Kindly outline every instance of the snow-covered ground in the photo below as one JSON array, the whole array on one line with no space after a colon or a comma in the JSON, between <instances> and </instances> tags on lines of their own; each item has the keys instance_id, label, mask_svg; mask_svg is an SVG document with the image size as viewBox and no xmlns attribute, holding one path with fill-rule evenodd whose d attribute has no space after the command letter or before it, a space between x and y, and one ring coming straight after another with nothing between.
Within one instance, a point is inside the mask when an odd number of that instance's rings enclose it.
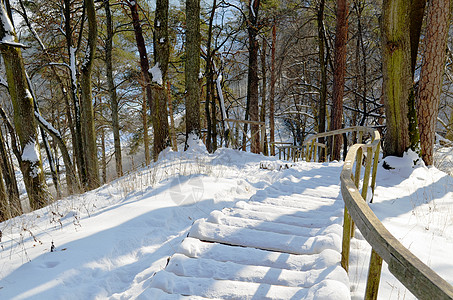
<instances>
[{"instance_id":1,"label":"snow-covered ground","mask_svg":"<svg viewBox=\"0 0 453 300\"><path fill-rule=\"evenodd\" d=\"M145 299L154 274L164 269L168 258L181 250L181 244L195 221L202 218L224 218L223 214L210 215L213 210L222 211L223 207L247 206L247 201L261 201L303 193L318 197L340 197L339 180L342 163L319 164L300 162L288 169L259 169L261 161L270 166L278 166L276 159L228 149L220 149L214 154L206 154L203 145L194 143L187 152L172 152L167 150L156 164L133 173L91 192L61 200L43 209L0 224L3 235L0 252L0 299L134 299L142 295ZM419 164L414 166L411 155L401 159L388 158L388 163L396 169L389 170L379 168L375 198L371 206L387 228L408 248L449 282L453 284L453 262L450 253L453 248L453 179L434 168L427 168ZM363 298L370 249L358 232L352 242L350 281L353 298ZM379 299L409 299L409 295L384 266L379 293ZM317 213L315 209L301 213ZM50 253L52 242L56 251ZM232 217L227 221L238 221Z\"/></svg>"}]
</instances>

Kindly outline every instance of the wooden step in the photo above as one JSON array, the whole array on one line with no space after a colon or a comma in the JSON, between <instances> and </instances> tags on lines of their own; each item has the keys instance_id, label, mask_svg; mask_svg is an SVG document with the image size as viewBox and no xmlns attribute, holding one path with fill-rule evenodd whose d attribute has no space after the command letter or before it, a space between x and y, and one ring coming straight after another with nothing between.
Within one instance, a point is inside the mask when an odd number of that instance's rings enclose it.
<instances>
[{"instance_id":1,"label":"wooden step","mask_svg":"<svg viewBox=\"0 0 453 300\"><path fill-rule=\"evenodd\" d=\"M296 254L310 254L319 253L326 249L332 249L340 252L341 244L341 239L339 235L331 233L322 236L310 237L304 237L270 232L266 232L252 229L235 227L210 223L203 219L195 222L189 233L189 236L205 241L218 242L233 245L242 246L275 251Z\"/></svg>"}]
</instances>

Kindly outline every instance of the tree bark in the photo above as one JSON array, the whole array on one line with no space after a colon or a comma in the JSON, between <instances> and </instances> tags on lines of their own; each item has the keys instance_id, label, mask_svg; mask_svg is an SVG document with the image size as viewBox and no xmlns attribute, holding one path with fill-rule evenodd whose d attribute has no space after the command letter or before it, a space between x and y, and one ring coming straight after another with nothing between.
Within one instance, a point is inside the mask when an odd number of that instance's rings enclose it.
<instances>
[{"instance_id":1,"label":"tree bark","mask_svg":"<svg viewBox=\"0 0 453 300\"><path fill-rule=\"evenodd\" d=\"M148 57L144 40L138 12L136 1L132 1L128 4L131 11L131 15L133 24L136 41L140 59L140 65L142 76L143 83L146 95L147 102L152 114L153 101L152 94L150 75L148 71L149 69L149 64ZM146 117L146 112L144 112L144 118ZM144 123L147 127L147 124L145 124L146 120L144 119ZM144 130L148 130L145 127ZM145 145L145 151L146 147ZM146 151L145 152L146 157Z\"/></svg>"},{"instance_id":2,"label":"tree bark","mask_svg":"<svg viewBox=\"0 0 453 300\"><path fill-rule=\"evenodd\" d=\"M5 185L3 180L3 176L1 168L0 170L0 222L2 222L11 218L11 212L7 195Z\"/></svg>"},{"instance_id":3,"label":"tree bark","mask_svg":"<svg viewBox=\"0 0 453 300\"><path fill-rule=\"evenodd\" d=\"M82 129L84 145L86 166L87 170L87 188L90 190L94 189L100 186L96 137L94 121L94 114L92 102L92 85L91 74L95 55L97 38L97 24L95 11L94 0L84 0L88 22L88 43L87 47L89 52L85 55L85 60L81 68L81 101Z\"/></svg>"},{"instance_id":4,"label":"tree bark","mask_svg":"<svg viewBox=\"0 0 453 300\"><path fill-rule=\"evenodd\" d=\"M104 0L104 7L106 15L107 34L106 43L106 62L106 71L108 87L110 99L110 103L112 114L112 127L114 140L114 144L115 164L117 177L123 176L122 162L121 143L120 138L118 110L118 104L116 88L114 83L113 74L112 49L113 51L113 24L109 2L109 0Z\"/></svg>"},{"instance_id":5,"label":"tree bark","mask_svg":"<svg viewBox=\"0 0 453 300\"><path fill-rule=\"evenodd\" d=\"M190 134L200 137L201 132L200 115L200 93L198 81L198 78L200 70L200 44L201 40L200 33L200 0L186 0L186 51L185 74L186 100L185 99L186 109L186 139L188 139ZM187 140L186 142L186 149L187 147Z\"/></svg>"},{"instance_id":6,"label":"tree bark","mask_svg":"<svg viewBox=\"0 0 453 300\"><path fill-rule=\"evenodd\" d=\"M446 56L447 36L449 28L450 8L450 0L433 0L429 1L427 30L425 38L424 55L421 71L419 87L418 112L420 136L421 156L426 165L433 165L433 153L438 112Z\"/></svg>"},{"instance_id":7,"label":"tree bark","mask_svg":"<svg viewBox=\"0 0 453 300\"><path fill-rule=\"evenodd\" d=\"M343 122L343 103L344 89L346 65L346 49L348 30L348 22L347 18L348 14L348 7L347 0L337 0L337 11L336 15L337 19L336 24L335 49L334 54L334 64L333 95L333 102L332 113L331 130L341 129ZM335 140L332 151L332 160L340 160L340 153L342 145L342 135L336 135L334 140Z\"/></svg>"},{"instance_id":8,"label":"tree bark","mask_svg":"<svg viewBox=\"0 0 453 300\"><path fill-rule=\"evenodd\" d=\"M212 32L213 24L217 2L216 0L213 0L213 2L209 20L208 29L207 47L206 56L206 69L205 73L206 79L206 94L205 109L207 124L207 135L206 144L207 150L211 153L215 151L212 123L211 120L214 121L212 117L215 117L215 101L213 106L212 104L214 96L214 74L212 62L213 58L213 54L211 49L212 37ZM211 105L213 111L211 116L209 106Z\"/></svg>"},{"instance_id":9,"label":"tree bark","mask_svg":"<svg viewBox=\"0 0 453 300\"><path fill-rule=\"evenodd\" d=\"M21 205L20 200L19 192L15 175L13 167L8 158L8 154L4 142L3 135L0 129L0 151L1 159L0 163L1 171L3 175L3 179L5 182L6 194L8 198L8 202L11 218L22 214L23 212Z\"/></svg>"},{"instance_id":10,"label":"tree bark","mask_svg":"<svg viewBox=\"0 0 453 300\"><path fill-rule=\"evenodd\" d=\"M153 100L151 108L152 114L154 138L153 155L154 161L157 161L159 153L170 145L169 136L168 114L167 105L167 92L165 86L166 81L169 56L168 16L168 0L156 0L156 9L154 25L154 57L155 65L153 68L159 68L161 73L161 78L152 78L152 90Z\"/></svg>"},{"instance_id":11,"label":"tree bark","mask_svg":"<svg viewBox=\"0 0 453 300\"><path fill-rule=\"evenodd\" d=\"M384 144L384 155L402 156L409 146L408 121L408 102L410 89L412 85L411 74L411 60L410 49L409 24L410 0L383 0L383 12L381 28L382 34L383 80L383 92L382 96L385 107L387 132L386 132Z\"/></svg>"},{"instance_id":12,"label":"tree bark","mask_svg":"<svg viewBox=\"0 0 453 300\"><path fill-rule=\"evenodd\" d=\"M38 112L35 112L35 117L40 127L44 129L52 138L54 142L56 142L61 152L65 167L66 171L66 178L69 194L77 193L83 190L82 189L76 175L76 171L72 162L68 151L66 145L59 132L54 128L40 116Z\"/></svg>"},{"instance_id":13,"label":"tree bark","mask_svg":"<svg viewBox=\"0 0 453 300\"><path fill-rule=\"evenodd\" d=\"M146 92L144 88L143 92L142 111L143 135L143 139L145 156L145 164L148 165L151 163L150 149L149 144L148 123L147 105L146 96Z\"/></svg>"},{"instance_id":14,"label":"tree bark","mask_svg":"<svg viewBox=\"0 0 453 300\"><path fill-rule=\"evenodd\" d=\"M64 83L62 77L58 74L56 66L51 65L52 74L57 81L65 103L65 110L67 121L71 136L72 140L72 144L74 151L74 155L77 151L77 139L73 121L70 107L71 97L67 91ZM19 1L22 11L22 15L27 26L34 37L38 42L47 62L47 63L51 63L52 59L46 47L42 41L38 34L34 29L29 20L24 4L22 0ZM73 192L73 187L69 186L69 192L71 195ZM77 187L77 192L79 192L80 187ZM76 177L74 182L78 181ZM64 25L68 24L69 26L69 21ZM68 182L68 185L72 183Z\"/></svg>"},{"instance_id":15,"label":"tree bark","mask_svg":"<svg viewBox=\"0 0 453 300\"><path fill-rule=\"evenodd\" d=\"M21 158L20 165L31 208L36 209L41 208L50 203L53 199L49 192L45 181L38 141L36 123L34 119L34 113L33 98L29 90L25 70L25 68L20 48L9 45L4 41L14 43L18 41L13 27L10 22L3 4L0 4L2 17L3 22L0 22L0 38L3 42L0 47L4 62L7 76L8 88L13 105L15 126L21 147Z\"/></svg>"},{"instance_id":16,"label":"tree bark","mask_svg":"<svg viewBox=\"0 0 453 300\"><path fill-rule=\"evenodd\" d=\"M259 84L258 67L258 56L259 44L257 39L258 31L258 13L260 2L260 0L250 0L249 3L248 28L249 46L249 58L247 92L247 96L249 104L250 121L259 121L259 112L258 89ZM256 153L260 153L260 140L259 125L255 124L251 124L251 133L252 137L251 142L251 152Z\"/></svg>"},{"instance_id":17,"label":"tree bark","mask_svg":"<svg viewBox=\"0 0 453 300\"><path fill-rule=\"evenodd\" d=\"M276 81L275 66L276 41L276 26L275 20L272 29L272 35L271 58L271 81L270 86L269 109L269 117L270 133L271 155L274 156L275 154L275 145L273 144L275 141L275 122L274 118L275 106L275 85Z\"/></svg>"},{"instance_id":18,"label":"tree bark","mask_svg":"<svg viewBox=\"0 0 453 300\"><path fill-rule=\"evenodd\" d=\"M266 52L267 46L265 38L263 37L261 57L261 67L262 79L261 100L262 98L261 104L260 117L260 121L265 123L266 107L266 95L267 91L266 86L267 88L266 71ZM263 154L267 156L268 154L268 148L266 135L262 138L264 143L263 147Z\"/></svg>"},{"instance_id":19,"label":"tree bark","mask_svg":"<svg viewBox=\"0 0 453 300\"><path fill-rule=\"evenodd\" d=\"M173 106L171 96L171 86L169 81L167 81L167 85L168 103L170 119L170 132L172 148L173 151L178 151L177 144L176 134L175 123L173 113Z\"/></svg>"},{"instance_id":20,"label":"tree bark","mask_svg":"<svg viewBox=\"0 0 453 300\"><path fill-rule=\"evenodd\" d=\"M319 96L318 119L318 133L325 132L326 128L326 117L327 95L327 61L325 53L325 47L324 43L325 39L324 22L324 14L325 0L320 0L317 16L318 42L319 54L318 54L320 65L320 92ZM321 149L320 157L320 161L325 161L326 156L325 149ZM320 138L319 142L324 144L324 138Z\"/></svg>"},{"instance_id":21,"label":"tree bark","mask_svg":"<svg viewBox=\"0 0 453 300\"><path fill-rule=\"evenodd\" d=\"M76 48L73 47L73 40L71 24L71 0L64 0L64 4L65 34L67 51L68 51L70 71L71 98L72 98L74 112L75 140L73 141L74 149L80 180L83 187L85 189L88 183L87 171L86 166L83 142L82 133L80 102L77 91L77 83Z\"/></svg>"},{"instance_id":22,"label":"tree bark","mask_svg":"<svg viewBox=\"0 0 453 300\"><path fill-rule=\"evenodd\" d=\"M424 12L426 4L426 0L412 0L410 7L411 7L410 12L410 33L411 55L411 73L413 77L414 75L417 59L420 36L423 20Z\"/></svg>"}]
</instances>

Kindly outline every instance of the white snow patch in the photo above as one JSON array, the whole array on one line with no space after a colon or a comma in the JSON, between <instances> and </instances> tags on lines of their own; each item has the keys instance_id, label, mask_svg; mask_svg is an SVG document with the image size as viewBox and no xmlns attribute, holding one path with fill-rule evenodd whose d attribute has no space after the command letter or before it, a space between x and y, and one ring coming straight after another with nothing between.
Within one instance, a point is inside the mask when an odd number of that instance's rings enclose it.
<instances>
[{"instance_id":1,"label":"white snow patch","mask_svg":"<svg viewBox=\"0 0 453 300\"><path fill-rule=\"evenodd\" d=\"M33 99L32 93L31 95L29 88L28 90L28 87L25 91L25 98L28 99Z\"/></svg>"},{"instance_id":2,"label":"white snow patch","mask_svg":"<svg viewBox=\"0 0 453 300\"><path fill-rule=\"evenodd\" d=\"M37 146L34 140L32 140L26 144L23 150L22 156L22 160L33 162L37 162L39 159L38 151Z\"/></svg>"},{"instance_id":3,"label":"white snow patch","mask_svg":"<svg viewBox=\"0 0 453 300\"><path fill-rule=\"evenodd\" d=\"M159 63L156 63L149 71L149 72L152 76L152 81L155 82L160 85L163 85L162 73L160 67L159 68Z\"/></svg>"},{"instance_id":4,"label":"white snow patch","mask_svg":"<svg viewBox=\"0 0 453 300\"><path fill-rule=\"evenodd\" d=\"M77 83L76 72L76 48L72 47L70 47L70 65L71 77L75 85L76 81Z\"/></svg>"}]
</instances>

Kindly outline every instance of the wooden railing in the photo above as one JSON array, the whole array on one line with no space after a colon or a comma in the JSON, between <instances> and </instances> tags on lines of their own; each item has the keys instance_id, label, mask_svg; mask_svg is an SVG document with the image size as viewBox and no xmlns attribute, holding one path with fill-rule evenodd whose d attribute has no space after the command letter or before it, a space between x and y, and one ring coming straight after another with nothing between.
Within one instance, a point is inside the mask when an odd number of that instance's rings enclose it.
<instances>
[{"instance_id":1,"label":"wooden railing","mask_svg":"<svg viewBox=\"0 0 453 300\"><path fill-rule=\"evenodd\" d=\"M245 124L250 125L255 125L259 126L259 130L256 134L260 133L260 151L264 153L265 144L264 140L266 132L265 126L265 122L253 121L247 120L225 119L228 124L229 131L229 135L227 139L229 147L232 147L237 149L241 148L246 147L251 144L252 139L254 135L248 136L247 132L245 129ZM240 138L245 137L245 145L238 141ZM242 134L242 136L239 135Z\"/></svg>"},{"instance_id":2,"label":"wooden railing","mask_svg":"<svg viewBox=\"0 0 453 300\"><path fill-rule=\"evenodd\" d=\"M365 134L370 136L370 140L365 144L354 144L348 151L340 177L342 197L345 203L343 231L342 258L341 263L347 272L349 268L349 260L350 240L353 235L355 224L366 240L372 247L365 299L376 299L379 285L382 261L387 262L390 272L415 296L420 299L453 299L453 287L414 255L397 240L383 225L369 207L366 201L369 190L371 186L371 200L374 193L380 146L380 135L378 131L367 127L352 127L334 131L318 134L306 140L307 149L305 155L307 160L316 159L317 148L321 147L316 141L321 137L326 137L356 131L359 142ZM365 164L365 171L362 172L362 164Z\"/></svg>"}]
</instances>

